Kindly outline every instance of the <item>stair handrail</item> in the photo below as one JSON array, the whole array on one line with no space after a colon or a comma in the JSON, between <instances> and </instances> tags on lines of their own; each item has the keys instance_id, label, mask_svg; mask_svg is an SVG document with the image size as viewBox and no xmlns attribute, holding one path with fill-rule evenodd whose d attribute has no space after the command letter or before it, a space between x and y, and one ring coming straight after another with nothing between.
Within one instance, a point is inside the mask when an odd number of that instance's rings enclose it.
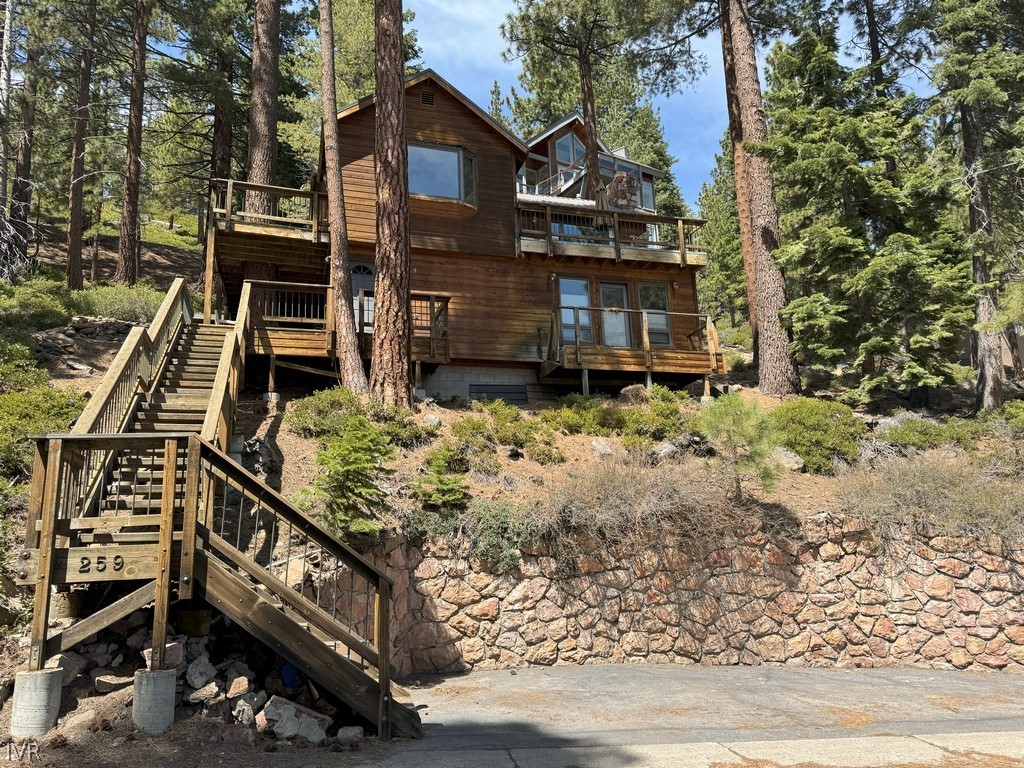
<instances>
[{"instance_id":1,"label":"stair handrail","mask_svg":"<svg viewBox=\"0 0 1024 768\"><path fill-rule=\"evenodd\" d=\"M390 609L393 581L386 573L298 508L281 494L241 466L215 444L196 434L190 441L186 498L190 500L184 522L181 575L183 582L191 584L195 558L190 554L200 541L208 554L215 551L232 566L246 572L251 578L272 592L310 623L375 667L380 688L380 727L390 729L391 698ZM373 610L373 640L366 639L357 631L324 611L318 604L282 581L215 530L216 498L222 483L226 494L229 483L239 493L269 510L289 525L289 538L294 530L302 534L320 550L346 566L372 586L376 593Z\"/></svg>"},{"instance_id":2,"label":"stair handrail","mask_svg":"<svg viewBox=\"0 0 1024 768\"><path fill-rule=\"evenodd\" d=\"M247 280L243 286L233 330L225 335L209 404L200 433L204 439L226 451L230 446L235 408L244 373L245 355L252 327L251 296L251 283Z\"/></svg>"},{"instance_id":3,"label":"stair handrail","mask_svg":"<svg viewBox=\"0 0 1024 768\"><path fill-rule=\"evenodd\" d=\"M184 326L192 322L192 308L183 277L175 279L148 328L138 327L132 329L94 394L71 430L71 434L120 433L132 414L142 389L149 389L158 378L159 372L176 337Z\"/></svg>"}]
</instances>

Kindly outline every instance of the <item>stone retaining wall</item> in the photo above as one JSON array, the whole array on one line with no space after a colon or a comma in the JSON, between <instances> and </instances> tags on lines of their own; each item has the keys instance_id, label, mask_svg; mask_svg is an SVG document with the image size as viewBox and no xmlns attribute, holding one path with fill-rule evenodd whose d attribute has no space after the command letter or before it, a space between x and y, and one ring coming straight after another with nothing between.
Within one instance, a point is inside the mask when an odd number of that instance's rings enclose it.
<instances>
[{"instance_id":1,"label":"stone retaining wall","mask_svg":"<svg viewBox=\"0 0 1024 768\"><path fill-rule=\"evenodd\" d=\"M871 666L911 665L938 668L982 668L1024 671L1024 542L1011 547L998 540L935 537L880 544L858 520L824 517L804 527L800 539L766 535L759 521L750 521L741 532L716 546L688 543L662 544L639 551L612 551L597 541L583 542L575 576L559 576L557 561L541 552L524 555L518 573L496 574L466 554L466 547L437 539L418 549L399 538L388 541L377 554L396 580L393 634L396 670L401 675L563 663L632 662L722 665Z\"/></svg>"}]
</instances>

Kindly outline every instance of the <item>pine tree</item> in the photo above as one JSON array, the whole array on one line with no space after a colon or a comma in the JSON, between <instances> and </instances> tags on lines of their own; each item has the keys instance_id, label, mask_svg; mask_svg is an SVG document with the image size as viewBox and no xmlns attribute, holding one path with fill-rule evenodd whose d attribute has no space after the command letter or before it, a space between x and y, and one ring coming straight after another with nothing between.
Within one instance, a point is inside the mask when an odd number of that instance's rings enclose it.
<instances>
[{"instance_id":1,"label":"pine tree","mask_svg":"<svg viewBox=\"0 0 1024 768\"><path fill-rule=\"evenodd\" d=\"M767 145L776 174L785 245L777 252L797 295L785 311L794 331L794 347L807 362L827 370L841 367L851 388L846 398L865 402L892 388L916 398L949 378L949 369L969 316L969 286L953 220L941 215L948 202L945 182L930 146L927 125L914 96L887 96L877 89L871 69L852 71L840 64L836 19L817 9L791 45L777 45L770 56L768 110L773 132Z\"/></svg>"},{"instance_id":2,"label":"pine tree","mask_svg":"<svg viewBox=\"0 0 1024 768\"><path fill-rule=\"evenodd\" d=\"M938 5L941 20L936 33L941 59L933 72L941 109L950 116L958 132L960 164L968 216L968 247L971 259L975 296L973 339L977 363L976 406L981 409L994 409L1002 403L1002 338L997 297L997 279L1019 246L1021 207L1019 195L1020 163L1024 158L1024 82L1020 77L1024 64L1020 22L1024 21L1024 9L1018 0L941 0Z\"/></svg>"},{"instance_id":3,"label":"pine tree","mask_svg":"<svg viewBox=\"0 0 1024 768\"><path fill-rule=\"evenodd\" d=\"M698 294L702 311L715 315L728 315L731 327L735 327L740 323L739 316L746 311L747 294L737 205L731 141L727 136L722 145L722 152L716 155L716 166L712 173L712 182L703 184L699 198L700 216L708 221L701 230L701 241L708 253L708 265L698 273Z\"/></svg>"},{"instance_id":4,"label":"pine tree","mask_svg":"<svg viewBox=\"0 0 1024 768\"><path fill-rule=\"evenodd\" d=\"M410 380L410 255L408 157L406 138L406 108L403 45L403 17L401 0L375 0L375 47L376 69L375 126L376 225L374 330L372 344L370 389L374 398L385 405L407 407L411 403Z\"/></svg>"},{"instance_id":5,"label":"pine tree","mask_svg":"<svg viewBox=\"0 0 1024 768\"><path fill-rule=\"evenodd\" d=\"M790 334L783 324L781 314L787 303L785 280L773 254L780 244L779 223L771 165L765 154L750 150L742 159L744 173L737 173L737 199L748 194L755 282L756 322L757 334L755 342L758 359L759 387L764 394L778 397L799 393L800 383L795 362L789 348ZM734 114L739 123L730 126L736 144L758 148L767 141L767 130L748 0L719 0L725 65L727 98L736 100ZM750 186L745 192L744 183Z\"/></svg>"},{"instance_id":6,"label":"pine tree","mask_svg":"<svg viewBox=\"0 0 1024 768\"><path fill-rule=\"evenodd\" d=\"M320 42L323 62L322 69L323 137L329 215L331 280L335 295L335 342L342 380L350 391L360 394L368 393L368 384L362 363L351 305L352 285L340 152L336 94L335 52L332 5L331 0L320 0Z\"/></svg>"},{"instance_id":7,"label":"pine tree","mask_svg":"<svg viewBox=\"0 0 1024 768\"><path fill-rule=\"evenodd\" d=\"M89 0L86 9L78 65L77 102L73 117L73 130L68 205L66 284L69 289L81 289L83 285L82 249L83 229L83 200L87 125L94 63L94 42L97 19L97 0Z\"/></svg>"}]
</instances>

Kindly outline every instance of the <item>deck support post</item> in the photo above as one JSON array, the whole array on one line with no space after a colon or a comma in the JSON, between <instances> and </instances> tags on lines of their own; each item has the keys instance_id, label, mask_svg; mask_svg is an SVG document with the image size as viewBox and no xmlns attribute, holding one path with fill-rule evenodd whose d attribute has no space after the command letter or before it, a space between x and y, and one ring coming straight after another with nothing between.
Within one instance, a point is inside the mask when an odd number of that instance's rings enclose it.
<instances>
[{"instance_id":1,"label":"deck support post","mask_svg":"<svg viewBox=\"0 0 1024 768\"><path fill-rule=\"evenodd\" d=\"M590 392L589 375L588 369L584 368L582 370L582 388L584 396L590 396Z\"/></svg>"},{"instance_id":2,"label":"deck support post","mask_svg":"<svg viewBox=\"0 0 1024 768\"><path fill-rule=\"evenodd\" d=\"M704 391L703 397L710 399L711 397L711 392L710 377L706 375L703 377Z\"/></svg>"},{"instance_id":3,"label":"deck support post","mask_svg":"<svg viewBox=\"0 0 1024 768\"><path fill-rule=\"evenodd\" d=\"M418 390L422 389L422 360L415 360L414 365L414 390Z\"/></svg>"},{"instance_id":4,"label":"deck support post","mask_svg":"<svg viewBox=\"0 0 1024 768\"><path fill-rule=\"evenodd\" d=\"M270 354L269 359L268 390L263 399L269 402L276 402L279 398L276 388L276 373L277 363L275 354Z\"/></svg>"},{"instance_id":5,"label":"deck support post","mask_svg":"<svg viewBox=\"0 0 1024 768\"><path fill-rule=\"evenodd\" d=\"M53 582L56 538L56 520L61 471L64 455L63 440L49 438L46 458L47 466L43 493L39 531L39 553L37 563L37 577L34 596L33 617L31 625L29 671L42 671L46 658L45 650L48 627L52 580Z\"/></svg>"},{"instance_id":6,"label":"deck support post","mask_svg":"<svg viewBox=\"0 0 1024 768\"><path fill-rule=\"evenodd\" d=\"M149 668L153 671L164 669L168 615L169 611L174 530L175 493L177 484L177 460L179 444L177 439L171 438L164 441L161 520L157 556L156 593L155 598L151 664Z\"/></svg>"},{"instance_id":7,"label":"deck support post","mask_svg":"<svg viewBox=\"0 0 1024 768\"><path fill-rule=\"evenodd\" d=\"M650 390L653 384L652 377L652 371L648 368L645 373L646 373L645 378L645 385L646 389Z\"/></svg>"}]
</instances>

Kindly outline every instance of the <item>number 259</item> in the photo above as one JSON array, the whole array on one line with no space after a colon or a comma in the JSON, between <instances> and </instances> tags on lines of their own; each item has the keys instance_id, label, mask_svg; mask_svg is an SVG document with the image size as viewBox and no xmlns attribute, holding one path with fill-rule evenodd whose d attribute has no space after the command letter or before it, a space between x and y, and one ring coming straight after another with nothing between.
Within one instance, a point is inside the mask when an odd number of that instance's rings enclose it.
<instances>
[{"instance_id":1,"label":"number 259","mask_svg":"<svg viewBox=\"0 0 1024 768\"><path fill-rule=\"evenodd\" d=\"M94 570L98 573L106 572L108 566L107 557L103 555L95 557L95 564L90 557L84 556L80 558L80 562L79 573L89 573ZM111 562L112 570L116 572L123 570L124 566L124 558L120 555L115 555Z\"/></svg>"}]
</instances>

